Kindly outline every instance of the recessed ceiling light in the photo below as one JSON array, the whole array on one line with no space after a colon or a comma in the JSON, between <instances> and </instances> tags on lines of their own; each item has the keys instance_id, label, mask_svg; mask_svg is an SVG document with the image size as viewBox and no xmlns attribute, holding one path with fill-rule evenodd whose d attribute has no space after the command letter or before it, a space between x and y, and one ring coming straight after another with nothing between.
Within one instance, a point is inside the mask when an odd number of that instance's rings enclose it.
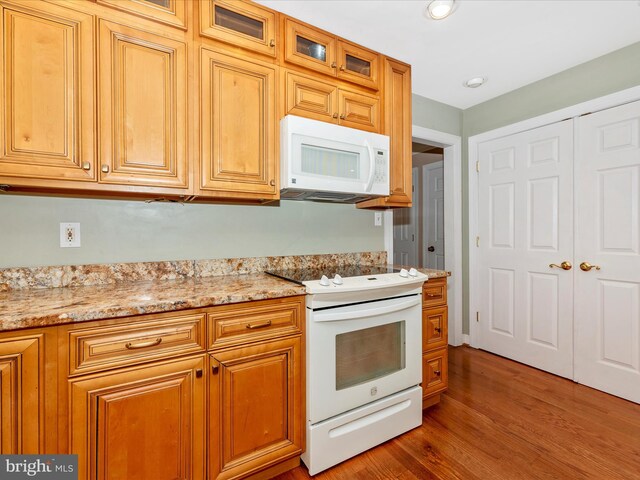
<instances>
[{"instance_id":1,"label":"recessed ceiling light","mask_svg":"<svg viewBox=\"0 0 640 480\"><path fill-rule=\"evenodd\" d=\"M440 20L446 18L451 14L453 10L454 0L434 0L429 3L427 7L427 11L430 17L436 20Z\"/></svg>"},{"instance_id":2,"label":"recessed ceiling light","mask_svg":"<svg viewBox=\"0 0 640 480\"><path fill-rule=\"evenodd\" d=\"M463 86L470 88L475 88L479 87L485 83L487 79L484 77L474 77L464 82Z\"/></svg>"}]
</instances>

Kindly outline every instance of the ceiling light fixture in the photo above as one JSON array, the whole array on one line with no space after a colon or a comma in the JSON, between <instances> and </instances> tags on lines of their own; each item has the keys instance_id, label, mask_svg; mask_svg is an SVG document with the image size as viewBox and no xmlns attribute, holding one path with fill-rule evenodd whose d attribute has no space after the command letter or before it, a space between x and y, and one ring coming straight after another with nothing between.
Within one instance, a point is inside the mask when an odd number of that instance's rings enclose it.
<instances>
[{"instance_id":1,"label":"ceiling light fixture","mask_svg":"<svg viewBox=\"0 0 640 480\"><path fill-rule=\"evenodd\" d=\"M479 87L485 83L487 79L484 77L474 77L470 79L463 83L464 86L470 88L475 88Z\"/></svg>"},{"instance_id":2,"label":"ceiling light fixture","mask_svg":"<svg viewBox=\"0 0 640 480\"><path fill-rule=\"evenodd\" d=\"M443 19L447 17L451 14L453 10L454 0L433 0L428 4L427 9L429 16L435 20L439 20Z\"/></svg>"}]
</instances>

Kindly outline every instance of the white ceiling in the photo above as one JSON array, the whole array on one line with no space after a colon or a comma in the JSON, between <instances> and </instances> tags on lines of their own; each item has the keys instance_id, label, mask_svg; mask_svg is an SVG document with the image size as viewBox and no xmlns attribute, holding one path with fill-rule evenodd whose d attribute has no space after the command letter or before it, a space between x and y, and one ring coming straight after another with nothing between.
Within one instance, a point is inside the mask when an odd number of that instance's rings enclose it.
<instances>
[{"instance_id":1,"label":"white ceiling","mask_svg":"<svg viewBox=\"0 0 640 480\"><path fill-rule=\"evenodd\" d=\"M427 19L424 13L428 0L257 0L263 4L412 65L413 93L464 109L630 44L640 41L640 0L458 0L453 14L445 20L437 21ZM484 76L489 79L484 86L474 89L462 87L463 81L476 76Z\"/></svg>"}]
</instances>

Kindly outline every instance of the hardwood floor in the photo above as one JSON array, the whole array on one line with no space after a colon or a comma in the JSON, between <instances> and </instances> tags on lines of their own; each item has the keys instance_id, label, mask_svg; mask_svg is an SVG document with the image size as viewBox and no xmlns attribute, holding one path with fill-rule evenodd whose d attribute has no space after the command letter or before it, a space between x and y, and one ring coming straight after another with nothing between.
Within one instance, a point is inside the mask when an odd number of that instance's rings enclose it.
<instances>
[{"instance_id":1,"label":"hardwood floor","mask_svg":"<svg viewBox=\"0 0 640 480\"><path fill-rule=\"evenodd\" d=\"M640 406L555 376L467 346L449 349L449 390L442 398L441 403L425 411L423 426L313 477L318 480L355 479L459 479L464 480L483 479L572 479L625 480L640 479ZM298 480L311 478L302 466L275 478L279 480Z\"/></svg>"}]
</instances>

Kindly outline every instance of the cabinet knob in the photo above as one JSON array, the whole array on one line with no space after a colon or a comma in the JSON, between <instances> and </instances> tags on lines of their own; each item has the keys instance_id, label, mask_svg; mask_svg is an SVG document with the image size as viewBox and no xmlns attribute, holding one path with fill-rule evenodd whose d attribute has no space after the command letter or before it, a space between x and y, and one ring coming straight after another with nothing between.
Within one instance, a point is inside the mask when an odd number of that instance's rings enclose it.
<instances>
[{"instance_id":1,"label":"cabinet knob","mask_svg":"<svg viewBox=\"0 0 640 480\"><path fill-rule=\"evenodd\" d=\"M333 116L334 119L337 119L339 115L337 114L339 113L334 113Z\"/></svg>"},{"instance_id":2,"label":"cabinet knob","mask_svg":"<svg viewBox=\"0 0 640 480\"><path fill-rule=\"evenodd\" d=\"M333 69L337 68L337 66L336 62L332 62L331 64L331 68L335 68Z\"/></svg>"},{"instance_id":3,"label":"cabinet knob","mask_svg":"<svg viewBox=\"0 0 640 480\"><path fill-rule=\"evenodd\" d=\"M341 70L339 71L345 71L345 65L341 65L339 69Z\"/></svg>"},{"instance_id":4,"label":"cabinet knob","mask_svg":"<svg viewBox=\"0 0 640 480\"><path fill-rule=\"evenodd\" d=\"M276 183L274 179L270 180L269 184L271 185L269 186L275 186Z\"/></svg>"},{"instance_id":5,"label":"cabinet knob","mask_svg":"<svg viewBox=\"0 0 640 480\"><path fill-rule=\"evenodd\" d=\"M195 371L196 377L197 378L201 378L203 375L203 371L202 369L198 369Z\"/></svg>"},{"instance_id":6,"label":"cabinet knob","mask_svg":"<svg viewBox=\"0 0 640 480\"><path fill-rule=\"evenodd\" d=\"M341 116L340 114L340 119L344 120L346 117L343 113Z\"/></svg>"},{"instance_id":7,"label":"cabinet knob","mask_svg":"<svg viewBox=\"0 0 640 480\"><path fill-rule=\"evenodd\" d=\"M104 163L101 167L101 171L104 173L108 173L109 171L109 166L105 164Z\"/></svg>"},{"instance_id":8,"label":"cabinet knob","mask_svg":"<svg viewBox=\"0 0 640 480\"><path fill-rule=\"evenodd\" d=\"M434 330L437 333L441 333L441 328L439 327L435 327Z\"/></svg>"},{"instance_id":9,"label":"cabinet knob","mask_svg":"<svg viewBox=\"0 0 640 480\"><path fill-rule=\"evenodd\" d=\"M436 371L435 369L434 374L439 377L440 375L441 377L441 371L437 370Z\"/></svg>"},{"instance_id":10,"label":"cabinet knob","mask_svg":"<svg viewBox=\"0 0 640 480\"><path fill-rule=\"evenodd\" d=\"M276 43L274 39L271 39L269 43L270 48L271 47L275 47Z\"/></svg>"},{"instance_id":11,"label":"cabinet knob","mask_svg":"<svg viewBox=\"0 0 640 480\"><path fill-rule=\"evenodd\" d=\"M87 161L85 161L84 163L83 161L82 168L85 170L90 170L91 168L91 163Z\"/></svg>"},{"instance_id":12,"label":"cabinet knob","mask_svg":"<svg viewBox=\"0 0 640 480\"><path fill-rule=\"evenodd\" d=\"M219 369L219 365L215 364L217 365L212 365L212 373L214 374L218 374Z\"/></svg>"}]
</instances>

